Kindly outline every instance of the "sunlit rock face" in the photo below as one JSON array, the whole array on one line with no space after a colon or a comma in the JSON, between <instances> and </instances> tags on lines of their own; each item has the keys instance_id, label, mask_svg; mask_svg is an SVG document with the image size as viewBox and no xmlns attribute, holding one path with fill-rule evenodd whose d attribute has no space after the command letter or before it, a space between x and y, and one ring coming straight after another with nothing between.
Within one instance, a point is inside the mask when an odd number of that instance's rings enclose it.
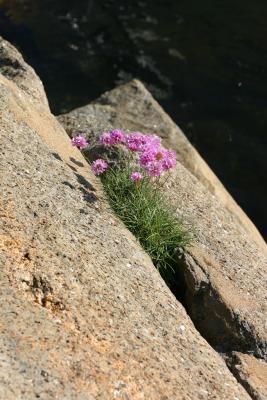
<instances>
[{"instance_id":1,"label":"sunlit rock face","mask_svg":"<svg viewBox=\"0 0 267 400\"><path fill-rule=\"evenodd\" d=\"M78 150L72 147L66 133L49 111L39 81L14 49L10 48L13 57L18 57L18 62L13 62L14 76L21 76L18 83L10 75L0 75L1 186L1 271L0 346L1 350L0 397L4 399L108 399L124 398L133 399L233 399L246 400L250 398L231 374L221 358L198 333L184 309L167 288L150 260L130 233L111 213L104 199L99 181L90 173L87 163ZM6 48L7 44L1 40L0 45ZM6 64L2 58L1 69Z\"/></svg>"},{"instance_id":2,"label":"sunlit rock face","mask_svg":"<svg viewBox=\"0 0 267 400\"><path fill-rule=\"evenodd\" d=\"M185 303L190 316L202 335L219 351L228 355L229 365L238 378L251 393L259 393L255 398L260 399L265 390L264 384L258 384L262 379L262 374L257 375L257 368L250 371L247 380L243 372L237 373L239 363L235 368L236 355L231 356L233 351L238 351L242 358L247 353L263 359L267 357L265 317L266 313L265 291L267 272L266 244L248 218L233 200L219 181L185 137L181 131L153 98L140 82L135 80L106 93L92 103L57 117L71 137L79 130L93 140L102 131L119 127L134 131L138 130L148 133L155 132L161 136L166 143L177 151L180 162L166 181L163 190L169 201L177 211L177 215L194 233L194 240L191 247L187 248L177 261L183 274L185 290ZM262 360L260 364L265 368L266 364Z\"/></svg>"}]
</instances>

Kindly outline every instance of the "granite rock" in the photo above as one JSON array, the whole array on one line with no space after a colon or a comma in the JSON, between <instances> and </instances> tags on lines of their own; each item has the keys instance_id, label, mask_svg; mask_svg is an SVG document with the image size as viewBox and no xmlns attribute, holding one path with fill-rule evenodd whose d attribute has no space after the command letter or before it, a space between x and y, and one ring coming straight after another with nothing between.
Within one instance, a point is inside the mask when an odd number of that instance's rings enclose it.
<instances>
[{"instance_id":1,"label":"granite rock","mask_svg":"<svg viewBox=\"0 0 267 400\"><path fill-rule=\"evenodd\" d=\"M24 60L22 56L17 49L13 46L7 41L0 36L0 73L8 79L14 82L20 88L26 93L29 94L29 102L33 102L37 106L41 103L48 111L48 103L46 95L44 90L43 85L40 79L34 71Z\"/></svg>"},{"instance_id":2,"label":"granite rock","mask_svg":"<svg viewBox=\"0 0 267 400\"><path fill-rule=\"evenodd\" d=\"M229 367L233 372L237 378L242 384L246 389L250 395L254 400L267 400L267 364L262 359L258 359L251 355L245 354L239 352L235 352L228 360Z\"/></svg>"},{"instance_id":3,"label":"granite rock","mask_svg":"<svg viewBox=\"0 0 267 400\"><path fill-rule=\"evenodd\" d=\"M179 256L177 263L183 274L186 291L185 305L196 326L205 338L219 351L228 354L237 351L252 354L256 357L266 358L267 354L266 317L267 313L266 306L267 269L266 246L262 239L254 235L254 230L249 231L250 223L242 222L237 208L231 208L217 190L213 190L194 170L193 166L186 162L186 154L198 154L187 145L187 141L170 119L137 80L101 96L95 103L79 108L67 114L57 117L71 137L79 131L95 139L100 132L117 127L132 130L141 130L148 133L154 130L164 139L166 144L178 150L180 161L164 189L177 212L177 216L194 232L194 244Z\"/></svg>"},{"instance_id":4,"label":"granite rock","mask_svg":"<svg viewBox=\"0 0 267 400\"><path fill-rule=\"evenodd\" d=\"M266 298L267 276L267 256L251 239L244 228L239 225L234 217L215 196L210 193L203 185L179 163L164 187L170 202L176 209L177 216L183 219L185 224L189 226L194 233L194 242L182 255L181 267L184 273L185 283L187 290L187 308L195 324L200 331L215 347L224 352L235 350L243 352L250 352L258 357L267 358L267 338L266 323L267 307Z\"/></svg>"},{"instance_id":5,"label":"granite rock","mask_svg":"<svg viewBox=\"0 0 267 400\"><path fill-rule=\"evenodd\" d=\"M182 163L178 162L177 168L172 174L164 189L177 212L177 216L194 232L195 239L192 247L184 253L180 267L183 271L186 289L186 303L191 316L197 327L208 340L221 351L238 350L244 352L249 351L259 357L267 357L266 315L267 259L266 246L256 242L248 232L246 224L241 223L238 215L230 210L221 197L211 192L201 179L196 178ZM190 161L191 150L196 155L184 136L141 84L137 80L105 94L95 103L72 111L58 118L70 136L80 131L95 139L102 130L118 127L149 132L154 128L169 146L178 150L180 157L189 169L189 164L183 158L186 153Z\"/></svg>"},{"instance_id":6,"label":"granite rock","mask_svg":"<svg viewBox=\"0 0 267 400\"><path fill-rule=\"evenodd\" d=\"M194 399L245 400L251 398L229 371L224 361L199 334L182 306L168 289L150 260L135 239L111 212L104 198L101 186L79 151L71 146L68 136L49 111L46 104L27 80L27 72L22 70L22 87L10 74L6 77L0 75L1 144L0 149L1 192L0 211L1 215L0 236L0 295L1 299L0 318L0 397L7 400L56 399L72 400L117 399L190 400Z\"/></svg>"}]
</instances>

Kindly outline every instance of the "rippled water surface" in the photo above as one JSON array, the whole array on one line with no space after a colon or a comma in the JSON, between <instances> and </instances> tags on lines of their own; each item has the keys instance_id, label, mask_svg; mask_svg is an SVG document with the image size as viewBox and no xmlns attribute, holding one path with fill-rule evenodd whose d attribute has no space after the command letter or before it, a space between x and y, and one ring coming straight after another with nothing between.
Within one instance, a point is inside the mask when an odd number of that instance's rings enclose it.
<instances>
[{"instance_id":1,"label":"rippled water surface","mask_svg":"<svg viewBox=\"0 0 267 400\"><path fill-rule=\"evenodd\" d=\"M20 48L27 61L34 67L43 80L53 112L57 114L85 104L107 90L134 77L141 79L165 109L181 127L229 190L267 238L267 189L266 184L267 162L267 2L258 0L253 1L243 0L145 0L141 1L125 0L27 0L0 0L0 34Z\"/></svg>"}]
</instances>

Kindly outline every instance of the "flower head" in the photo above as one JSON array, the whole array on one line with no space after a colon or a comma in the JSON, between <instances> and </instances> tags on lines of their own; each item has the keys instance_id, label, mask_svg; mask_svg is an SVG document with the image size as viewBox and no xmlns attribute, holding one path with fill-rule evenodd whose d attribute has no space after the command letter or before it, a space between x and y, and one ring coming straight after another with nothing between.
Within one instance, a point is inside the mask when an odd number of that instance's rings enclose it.
<instances>
[{"instance_id":1,"label":"flower head","mask_svg":"<svg viewBox=\"0 0 267 400\"><path fill-rule=\"evenodd\" d=\"M157 152L157 150L153 148L151 148L141 153L141 154L139 158L140 165L143 167L144 167L150 163L151 162L155 160Z\"/></svg>"},{"instance_id":2,"label":"flower head","mask_svg":"<svg viewBox=\"0 0 267 400\"><path fill-rule=\"evenodd\" d=\"M166 150L165 153L164 157L162 160L162 167L164 171L166 171L176 166L177 161L176 160L176 152L172 150Z\"/></svg>"},{"instance_id":3,"label":"flower head","mask_svg":"<svg viewBox=\"0 0 267 400\"><path fill-rule=\"evenodd\" d=\"M144 151L139 158L140 165L145 168L150 176L160 176L163 172L167 171L172 168L176 166L176 155L175 151L165 149L164 147L156 147L152 146Z\"/></svg>"},{"instance_id":4,"label":"flower head","mask_svg":"<svg viewBox=\"0 0 267 400\"><path fill-rule=\"evenodd\" d=\"M125 136L123 131L118 129L116 129L107 133L103 133L100 137L99 142L103 145L107 146L111 146L116 145L121 143L125 143Z\"/></svg>"},{"instance_id":5,"label":"flower head","mask_svg":"<svg viewBox=\"0 0 267 400\"><path fill-rule=\"evenodd\" d=\"M133 172L130 177L131 180L134 181L139 181L143 179L143 175L139 172Z\"/></svg>"},{"instance_id":6,"label":"flower head","mask_svg":"<svg viewBox=\"0 0 267 400\"><path fill-rule=\"evenodd\" d=\"M156 161L152 162L151 162L146 165L145 168L149 176L154 177L158 177L162 174L163 170L162 165L160 162Z\"/></svg>"},{"instance_id":7,"label":"flower head","mask_svg":"<svg viewBox=\"0 0 267 400\"><path fill-rule=\"evenodd\" d=\"M100 136L99 140L100 144L107 146L112 145L112 143L111 134L109 133L104 133Z\"/></svg>"},{"instance_id":8,"label":"flower head","mask_svg":"<svg viewBox=\"0 0 267 400\"><path fill-rule=\"evenodd\" d=\"M98 159L94 161L91 166L92 171L97 175L101 174L106 171L107 167L108 169L108 164L105 160L101 159Z\"/></svg>"},{"instance_id":9,"label":"flower head","mask_svg":"<svg viewBox=\"0 0 267 400\"><path fill-rule=\"evenodd\" d=\"M161 138L158 136L154 134L152 135L146 135L146 143L144 147L144 150L153 149L151 148L155 149L159 148L161 145Z\"/></svg>"},{"instance_id":10,"label":"flower head","mask_svg":"<svg viewBox=\"0 0 267 400\"><path fill-rule=\"evenodd\" d=\"M133 151L142 152L146 152L150 151L155 150L160 147L161 143L161 139L156 135L145 135L140 132L132 132L131 134L126 137L126 145L129 150Z\"/></svg>"},{"instance_id":11,"label":"flower head","mask_svg":"<svg viewBox=\"0 0 267 400\"><path fill-rule=\"evenodd\" d=\"M72 145L77 147L81 150L86 148L89 144L89 141L82 135L78 135L74 137L73 137L71 141Z\"/></svg>"},{"instance_id":12,"label":"flower head","mask_svg":"<svg viewBox=\"0 0 267 400\"><path fill-rule=\"evenodd\" d=\"M164 148L159 148L161 149L158 149L156 153L155 158L158 161L160 161L166 158L167 152L168 151Z\"/></svg>"},{"instance_id":13,"label":"flower head","mask_svg":"<svg viewBox=\"0 0 267 400\"><path fill-rule=\"evenodd\" d=\"M139 132L133 132L127 136L126 141L126 145L129 150L134 151L142 151L147 142L146 136Z\"/></svg>"},{"instance_id":14,"label":"flower head","mask_svg":"<svg viewBox=\"0 0 267 400\"><path fill-rule=\"evenodd\" d=\"M116 129L112 131L111 130L110 134L112 141L114 145L122 143L125 143L126 139L123 131L119 129Z\"/></svg>"}]
</instances>

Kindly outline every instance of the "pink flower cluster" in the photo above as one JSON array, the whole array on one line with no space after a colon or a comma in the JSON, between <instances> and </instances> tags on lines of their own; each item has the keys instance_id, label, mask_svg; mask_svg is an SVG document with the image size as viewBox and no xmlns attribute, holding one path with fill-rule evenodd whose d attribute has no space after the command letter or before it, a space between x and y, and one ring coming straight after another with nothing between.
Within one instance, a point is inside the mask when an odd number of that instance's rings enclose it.
<instances>
[{"instance_id":1,"label":"pink flower cluster","mask_svg":"<svg viewBox=\"0 0 267 400\"><path fill-rule=\"evenodd\" d=\"M153 146L141 153L139 158L140 164L148 173L151 176L159 176L163 173L176 166L176 154L174 151L165 149L165 148Z\"/></svg>"},{"instance_id":2,"label":"pink flower cluster","mask_svg":"<svg viewBox=\"0 0 267 400\"><path fill-rule=\"evenodd\" d=\"M149 177L158 177L165 172L176 166L176 152L165 148L161 144L161 139L156 135L145 135L140 132L133 132L127 135L121 129L116 129L109 132L104 133L100 136L99 143L105 146L109 146L124 145L128 150L139 153L138 161L139 163L139 168L142 168ZM98 175L104 172L109 167L107 161L100 159L93 162L92 167L93 172ZM72 139L72 144L82 149L88 146L88 141L81 135ZM140 172L136 171L131 174L130 179L134 181L140 181L145 176Z\"/></svg>"},{"instance_id":3,"label":"pink flower cluster","mask_svg":"<svg viewBox=\"0 0 267 400\"><path fill-rule=\"evenodd\" d=\"M146 171L149 176L153 177L157 177L172 168L176 166L176 154L174 151L165 149L161 144L161 140L158 136L154 135L145 135L139 132L134 132L127 136L126 141L126 145L129 150L139 152L139 162L141 167Z\"/></svg>"},{"instance_id":4,"label":"pink flower cluster","mask_svg":"<svg viewBox=\"0 0 267 400\"><path fill-rule=\"evenodd\" d=\"M158 136L154 135L145 135L139 132L133 132L127 136L126 141L126 145L128 149L132 151L143 152L153 147L159 147L161 144L161 140Z\"/></svg>"}]
</instances>

